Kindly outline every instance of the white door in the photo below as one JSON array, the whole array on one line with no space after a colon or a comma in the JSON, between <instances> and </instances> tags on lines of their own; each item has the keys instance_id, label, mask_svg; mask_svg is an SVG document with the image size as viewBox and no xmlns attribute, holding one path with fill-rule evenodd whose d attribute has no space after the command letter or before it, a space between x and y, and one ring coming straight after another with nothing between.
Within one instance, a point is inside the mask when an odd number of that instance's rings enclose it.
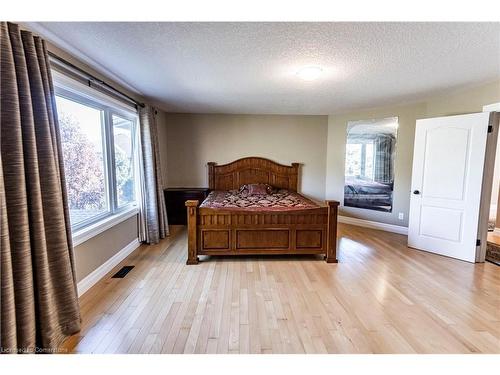
<instances>
[{"instance_id":1,"label":"white door","mask_svg":"<svg viewBox=\"0 0 500 375\"><path fill-rule=\"evenodd\" d=\"M412 178L408 238L408 246L415 248L475 263L483 174L490 113L475 113L473 114L417 120L416 126Z\"/></svg>"}]
</instances>

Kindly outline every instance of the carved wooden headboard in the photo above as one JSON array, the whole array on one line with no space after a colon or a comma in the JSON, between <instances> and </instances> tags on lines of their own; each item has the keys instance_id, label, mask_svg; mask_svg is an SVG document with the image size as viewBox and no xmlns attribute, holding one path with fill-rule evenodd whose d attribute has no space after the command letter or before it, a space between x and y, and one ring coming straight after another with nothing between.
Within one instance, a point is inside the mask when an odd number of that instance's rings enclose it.
<instances>
[{"instance_id":1,"label":"carved wooden headboard","mask_svg":"<svg viewBox=\"0 0 500 375\"><path fill-rule=\"evenodd\" d=\"M242 184L257 183L266 183L278 188L282 188L297 191L298 187L298 177L299 163L294 163L290 166L280 164L264 158L256 157L247 157L222 165L218 165L214 162L208 162L208 174L209 188L212 190L225 190L238 189Z\"/></svg>"}]
</instances>

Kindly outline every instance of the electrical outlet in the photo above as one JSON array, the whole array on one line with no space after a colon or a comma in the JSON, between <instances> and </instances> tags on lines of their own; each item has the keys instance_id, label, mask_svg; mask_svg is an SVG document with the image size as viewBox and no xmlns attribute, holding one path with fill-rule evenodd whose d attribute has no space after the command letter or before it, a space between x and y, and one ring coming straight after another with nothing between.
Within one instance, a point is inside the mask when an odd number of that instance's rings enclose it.
<instances>
[{"instance_id":1,"label":"electrical outlet","mask_svg":"<svg viewBox=\"0 0 500 375\"><path fill-rule=\"evenodd\" d=\"M398 219L400 220L404 220L404 213L400 212L398 215Z\"/></svg>"}]
</instances>

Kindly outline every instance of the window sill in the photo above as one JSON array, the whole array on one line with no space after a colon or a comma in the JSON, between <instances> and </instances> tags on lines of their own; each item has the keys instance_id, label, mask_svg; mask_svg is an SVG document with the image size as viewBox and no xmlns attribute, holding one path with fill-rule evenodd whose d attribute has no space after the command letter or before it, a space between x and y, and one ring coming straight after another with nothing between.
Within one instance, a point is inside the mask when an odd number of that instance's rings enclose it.
<instances>
[{"instance_id":1,"label":"window sill","mask_svg":"<svg viewBox=\"0 0 500 375\"><path fill-rule=\"evenodd\" d=\"M77 246L98 235L103 232L124 221L138 214L139 211L137 207L134 207L105 218L95 223L84 228L78 230L72 234L73 246Z\"/></svg>"}]
</instances>

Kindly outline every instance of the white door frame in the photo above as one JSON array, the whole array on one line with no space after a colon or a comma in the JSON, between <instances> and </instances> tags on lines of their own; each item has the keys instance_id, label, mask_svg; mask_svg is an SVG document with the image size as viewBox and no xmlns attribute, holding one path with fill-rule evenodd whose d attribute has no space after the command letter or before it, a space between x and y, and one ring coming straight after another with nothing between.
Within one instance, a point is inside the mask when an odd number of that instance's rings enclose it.
<instances>
[{"instance_id":1,"label":"white door frame","mask_svg":"<svg viewBox=\"0 0 500 375\"><path fill-rule=\"evenodd\" d=\"M500 102L496 103L495 103L483 106L483 112L500 112Z\"/></svg>"},{"instance_id":2,"label":"white door frame","mask_svg":"<svg viewBox=\"0 0 500 375\"><path fill-rule=\"evenodd\" d=\"M496 151L498 140L500 123L500 102L483 106L483 112L494 112L490 117L490 126L492 126L492 131L489 135L487 140L485 160L481 201L479 222L478 231L478 238L481 242L481 246L477 249L476 256L476 262L484 262L486 254L488 228L490 204L491 200L495 161Z\"/></svg>"},{"instance_id":3,"label":"white door frame","mask_svg":"<svg viewBox=\"0 0 500 375\"><path fill-rule=\"evenodd\" d=\"M479 216L478 231L478 238L480 241L480 245L476 251L476 262L485 262L487 242L489 215L492 191L497 143L499 134L499 128L500 112L491 112L489 120L489 125L492 131L488 133L486 148L482 187L481 194L481 200ZM486 106L483 108L483 112L489 112L484 110ZM496 104L500 106L500 102Z\"/></svg>"}]
</instances>

